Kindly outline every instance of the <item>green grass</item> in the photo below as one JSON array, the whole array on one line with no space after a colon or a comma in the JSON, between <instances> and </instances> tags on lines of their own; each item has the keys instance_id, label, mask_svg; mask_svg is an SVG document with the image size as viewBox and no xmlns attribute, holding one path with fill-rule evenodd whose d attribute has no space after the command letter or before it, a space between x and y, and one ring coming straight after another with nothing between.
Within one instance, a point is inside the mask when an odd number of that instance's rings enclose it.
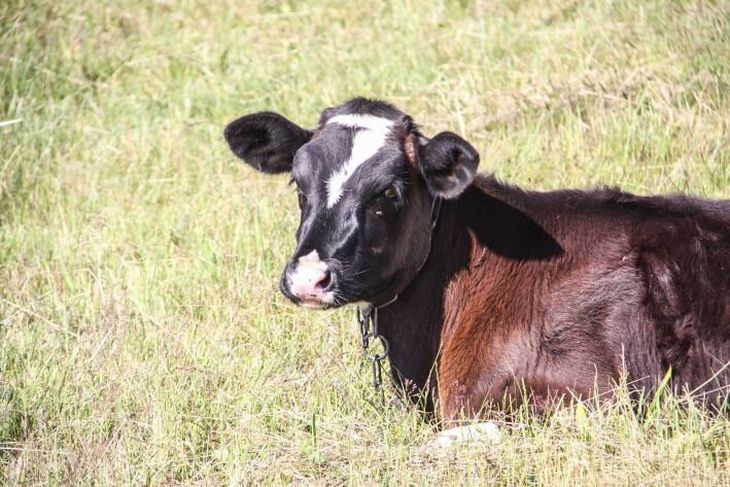
<instances>
[{"instance_id":1,"label":"green grass","mask_svg":"<svg viewBox=\"0 0 730 487\"><path fill-rule=\"evenodd\" d=\"M0 129L0 482L10 485L226 484L483 485L730 485L730 423L666 399L641 421L623 402L597 411L569 407L546 419L526 417L507 429L502 445L436 452L425 446L434 433L415 411L385 410L370 405L368 366L359 352L352 311L308 312L292 308L277 291L278 274L294 244L297 199L283 177L264 177L236 162L222 139L222 127L234 117L262 108L280 111L302 124L313 126L320 110L357 94L392 100L415 117L428 135L449 128L469 139L482 154L482 170L531 189L615 185L637 193L685 191L713 198L730 198L730 6L728 1L462 2L373 1L343 2L225 1L4 0L0 5L0 122L21 119Z\"/></svg>"}]
</instances>

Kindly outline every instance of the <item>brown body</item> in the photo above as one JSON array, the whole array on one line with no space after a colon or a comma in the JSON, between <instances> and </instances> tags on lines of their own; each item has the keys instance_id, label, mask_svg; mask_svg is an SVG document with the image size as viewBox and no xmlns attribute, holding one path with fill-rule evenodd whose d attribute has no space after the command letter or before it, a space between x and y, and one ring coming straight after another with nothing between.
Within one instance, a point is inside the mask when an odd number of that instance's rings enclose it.
<instances>
[{"instance_id":1,"label":"brown body","mask_svg":"<svg viewBox=\"0 0 730 487\"><path fill-rule=\"evenodd\" d=\"M633 390L650 394L671 366L673 389L692 391L705 401L716 402L730 382L730 367L721 370L730 360L730 202L710 202L678 196L643 198L614 191L527 193L480 176L461 197L444 203L432 239L432 249L425 266L398 300L380 310L380 328L391 344L391 360L395 376L414 391L436 393L443 417L474 416L486 403L498 407L522 402L527 391L531 404L541 410L549 400L576 396L585 398L611 390L625 376Z\"/></svg>"}]
</instances>

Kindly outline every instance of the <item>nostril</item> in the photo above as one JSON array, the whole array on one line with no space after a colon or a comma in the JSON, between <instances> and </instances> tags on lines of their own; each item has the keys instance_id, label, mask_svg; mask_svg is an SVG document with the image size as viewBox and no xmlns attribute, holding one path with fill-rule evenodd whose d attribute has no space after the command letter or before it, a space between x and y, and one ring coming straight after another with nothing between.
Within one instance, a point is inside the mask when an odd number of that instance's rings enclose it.
<instances>
[{"instance_id":1,"label":"nostril","mask_svg":"<svg viewBox=\"0 0 730 487\"><path fill-rule=\"evenodd\" d=\"M312 262L306 259L300 258L298 262L285 272L285 277L282 281L282 290L285 295L304 301L315 301L327 298L327 294L336 284L337 276L331 275L333 274L325 262L318 261Z\"/></svg>"},{"instance_id":2,"label":"nostril","mask_svg":"<svg viewBox=\"0 0 730 487\"><path fill-rule=\"evenodd\" d=\"M328 288L332 281L331 274L332 273L328 270L327 269L324 273L324 277L316 284L316 288L320 290L323 290Z\"/></svg>"}]
</instances>

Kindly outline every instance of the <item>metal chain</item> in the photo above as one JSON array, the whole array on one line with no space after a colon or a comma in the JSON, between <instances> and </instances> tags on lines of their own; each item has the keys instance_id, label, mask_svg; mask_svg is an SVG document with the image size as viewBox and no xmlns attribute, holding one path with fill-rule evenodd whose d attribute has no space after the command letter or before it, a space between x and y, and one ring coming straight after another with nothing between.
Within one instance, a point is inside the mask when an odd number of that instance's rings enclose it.
<instances>
[{"instance_id":1,"label":"metal chain","mask_svg":"<svg viewBox=\"0 0 730 487\"><path fill-rule=\"evenodd\" d=\"M387 359L389 351L389 344L386 338L378 333L378 309L372 306L368 306L363 308L357 307L357 315L362 343L361 344L366 357L372 362L373 386L374 390L381 396L381 401L385 404L384 390L382 380L383 361ZM375 353L371 352L370 347L373 340L379 341L383 349L381 353Z\"/></svg>"},{"instance_id":2,"label":"metal chain","mask_svg":"<svg viewBox=\"0 0 730 487\"><path fill-rule=\"evenodd\" d=\"M371 305L363 307L358 306L356 310L356 315L362 340L361 345L365 355L372 362L373 387L376 392L380 394L382 403L385 404L384 390L382 380L383 361L388 358L389 350L389 344L386 338L378 332L378 308ZM432 231L436 226L441 208L442 198L435 197L432 203L431 213L432 225ZM370 348L372 340L379 341L383 349L382 353L371 353ZM390 301L380 306L383 307L395 302L398 298L397 294ZM419 267L417 274L425 264L428 254Z\"/></svg>"}]
</instances>

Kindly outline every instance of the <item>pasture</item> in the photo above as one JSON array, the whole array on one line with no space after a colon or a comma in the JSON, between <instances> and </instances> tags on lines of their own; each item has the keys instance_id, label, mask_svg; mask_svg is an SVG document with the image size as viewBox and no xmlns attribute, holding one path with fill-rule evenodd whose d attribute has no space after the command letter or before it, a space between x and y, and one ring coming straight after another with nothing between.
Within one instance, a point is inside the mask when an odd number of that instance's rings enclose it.
<instances>
[{"instance_id":1,"label":"pasture","mask_svg":"<svg viewBox=\"0 0 730 487\"><path fill-rule=\"evenodd\" d=\"M370 368L360 351L353 309L314 312L293 308L277 290L280 271L292 249L298 216L296 195L286 176L264 177L235 160L221 132L231 119L258 110L277 110L304 126L314 126L320 110L357 95L388 99L411 115L427 135L452 129L481 152L481 170L532 190L610 185L640 194L686 192L710 198L730 198L730 4L726 1L573 1L347 2L231 1L4 0L0 6L0 484L15 485L730 485L730 419L713 417L678 398L661 395L638 416L620 388L612 405L567 407L544 419L524 411L511 421L494 417L503 429L502 443L439 450L426 446L435 431L411 408L381 408L369 387Z\"/></svg>"}]
</instances>

